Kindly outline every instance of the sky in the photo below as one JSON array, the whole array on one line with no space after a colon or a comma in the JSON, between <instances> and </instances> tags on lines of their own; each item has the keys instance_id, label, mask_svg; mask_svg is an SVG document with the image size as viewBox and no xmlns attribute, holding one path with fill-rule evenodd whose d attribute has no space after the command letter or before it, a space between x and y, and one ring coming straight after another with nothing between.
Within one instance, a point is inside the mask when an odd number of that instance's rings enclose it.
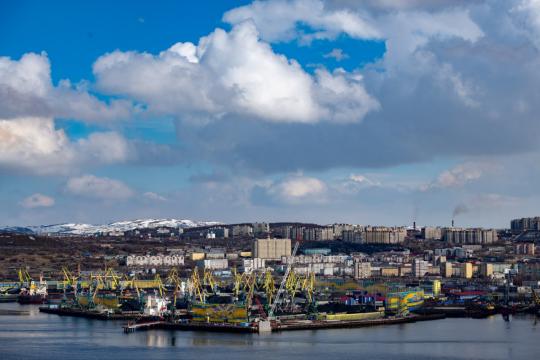
<instances>
[{"instance_id":1,"label":"sky","mask_svg":"<svg viewBox=\"0 0 540 360\"><path fill-rule=\"evenodd\" d=\"M0 225L32 225L71 222L100 223L139 218L184 218L232 223L254 221L298 221L325 224L339 222L380 225L449 225L453 217L458 226L508 227L512 218L540 215L538 185L540 181L540 0L383 0L155 1L4 1L0 2Z\"/></svg>"}]
</instances>

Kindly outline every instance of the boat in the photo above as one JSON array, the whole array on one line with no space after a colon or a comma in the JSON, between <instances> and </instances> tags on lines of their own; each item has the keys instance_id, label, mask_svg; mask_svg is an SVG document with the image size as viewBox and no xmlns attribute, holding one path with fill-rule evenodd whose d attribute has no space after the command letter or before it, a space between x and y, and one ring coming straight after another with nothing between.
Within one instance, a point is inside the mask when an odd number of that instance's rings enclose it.
<instances>
[{"instance_id":1,"label":"boat","mask_svg":"<svg viewBox=\"0 0 540 360\"><path fill-rule=\"evenodd\" d=\"M0 290L0 303L15 302L17 301L18 296L20 292L20 290L17 286L16 288L12 288L4 289Z\"/></svg>"},{"instance_id":2,"label":"boat","mask_svg":"<svg viewBox=\"0 0 540 360\"><path fill-rule=\"evenodd\" d=\"M37 284L32 280L28 288L22 288L17 298L18 303L23 304L43 304L47 299L47 283L42 280Z\"/></svg>"}]
</instances>

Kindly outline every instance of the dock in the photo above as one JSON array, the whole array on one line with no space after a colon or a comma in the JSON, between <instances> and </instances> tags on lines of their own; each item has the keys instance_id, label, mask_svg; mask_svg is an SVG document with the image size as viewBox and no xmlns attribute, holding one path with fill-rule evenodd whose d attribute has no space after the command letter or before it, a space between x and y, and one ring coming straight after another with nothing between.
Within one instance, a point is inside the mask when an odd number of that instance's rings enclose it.
<instances>
[{"instance_id":1,"label":"dock","mask_svg":"<svg viewBox=\"0 0 540 360\"><path fill-rule=\"evenodd\" d=\"M103 320L131 320L140 319L142 315L138 312L134 313L114 313L102 312L90 311L79 309L73 308L51 307L44 306L39 308L40 312L51 314L55 314L61 316L66 316L86 318L92 319Z\"/></svg>"},{"instance_id":2,"label":"dock","mask_svg":"<svg viewBox=\"0 0 540 360\"><path fill-rule=\"evenodd\" d=\"M271 331L275 332L304 330L311 330L345 328L355 328L409 323L445 319L445 314L435 314L433 315L411 315L406 317L377 319L369 320L297 320L271 321ZM167 330L216 332L241 333L259 333L259 327L257 323L246 325L239 325L228 323L181 322L159 321L153 321L151 322L143 322L127 323L123 328L124 333L131 333L136 331L156 329Z\"/></svg>"},{"instance_id":3,"label":"dock","mask_svg":"<svg viewBox=\"0 0 540 360\"><path fill-rule=\"evenodd\" d=\"M213 323L191 322L179 322L157 321L150 322L128 323L123 327L124 333L131 333L137 331L156 329L167 330L190 331L218 332L239 333L254 333L258 332L258 328L255 326L244 326L227 323Z\"/></svg>"},{"instance_id":4,"label":"dock","mask_svg":"<svg viewBox=\"0 0 540 360\"><path fill-rule=\"evenodd\" d=\"M123 329L124 333L130 333L134 332L138 330L146 330L153 329L157 328L165 323L166 322L160 321L154 321L150 322L136 323L128 322L125 326L124 324Z\"/></svg>"},{"instance_id":5,"label":"dock","mask_svg":"<svg viewBox=\"0 0 540 360\"><path fill-rule=\"evenodd\" d=\"M411 323L422 321L427 321L443 319L447 316L443 314L435 314L431 315L412 315L405 317L387 318L367 320L301 320L278 322L272 329L272 331L285 331L308 330L326 329L347 328L372 327L372 326L389 325Z\"/></svg>"}]
</instances>

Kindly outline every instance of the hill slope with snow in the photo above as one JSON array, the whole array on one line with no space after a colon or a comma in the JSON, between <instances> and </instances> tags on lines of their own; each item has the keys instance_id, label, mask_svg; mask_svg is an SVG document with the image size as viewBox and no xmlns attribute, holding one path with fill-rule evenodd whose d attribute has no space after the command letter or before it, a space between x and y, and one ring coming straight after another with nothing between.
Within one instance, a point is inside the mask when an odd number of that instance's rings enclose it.
<instances>
[{"instance_id":1,"label":"hill slope with snow","mask_svg":"<svg viewBox=\"0 0 540 360\"><path fill-rule=\"evenodd\" d=\"M75 223L69 223L49 225L45 225L21 227L0 227L0 231L24 233L47 234L72 235L91 235L99 233L105 233L121 231L121 232L138 229L167 227L174 228L189 228L203 226L219 225L223 223L217 222L196 221L185 219L138 219L130 221L121 221L103 225L98 225Z\"/></svg>"}]
</instances>

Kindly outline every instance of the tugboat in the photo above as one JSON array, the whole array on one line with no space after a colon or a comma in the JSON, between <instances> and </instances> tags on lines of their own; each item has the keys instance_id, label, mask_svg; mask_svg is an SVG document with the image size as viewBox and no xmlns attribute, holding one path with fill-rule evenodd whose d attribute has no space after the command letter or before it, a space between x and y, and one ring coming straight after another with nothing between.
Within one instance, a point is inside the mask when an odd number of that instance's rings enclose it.
<instances>
[{"instance_id":1,"label":"tugboat","mask_svg":"<svg viewBox=\"0 0 540 360\"><path fill-rule=\"evenodd\" d=\"M31 281L29 288L22 288L17 300L19 304L43 304L47 299L47 283L41 279L38 285L33 281Z\"/></svg>"}]
</instances>

